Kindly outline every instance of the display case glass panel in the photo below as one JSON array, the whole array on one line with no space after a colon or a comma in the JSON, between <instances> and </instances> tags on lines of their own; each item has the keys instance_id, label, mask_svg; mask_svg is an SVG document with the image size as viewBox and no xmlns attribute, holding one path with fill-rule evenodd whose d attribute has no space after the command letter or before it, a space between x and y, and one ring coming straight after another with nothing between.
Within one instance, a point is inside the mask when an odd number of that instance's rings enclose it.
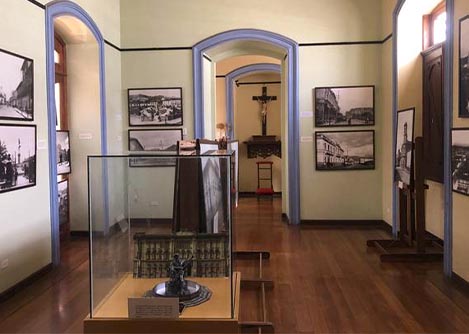
<instances>
[{"instance_id":1,"label":"display case glass panel","mask_svg":"<svg viewBox=\"0 0 469 334\"><path fill-rule=\"evenodd\" d=\"M88 162L89 219L90 237L90 318L129 318L129 298L179 298L180 310L179 318L232 319L234 315L233 292L231 222L231 163L234 155L226 151L210 151L199 156L176 155L89 156Z\"/></svg>"}]
</instances>

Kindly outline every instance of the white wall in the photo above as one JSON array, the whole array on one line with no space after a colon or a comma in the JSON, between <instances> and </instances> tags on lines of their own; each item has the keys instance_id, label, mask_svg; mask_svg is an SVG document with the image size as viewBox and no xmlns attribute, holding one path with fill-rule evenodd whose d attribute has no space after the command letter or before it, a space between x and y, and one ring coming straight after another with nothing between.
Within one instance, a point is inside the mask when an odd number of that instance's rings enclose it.
<instances>
[{"instance_id":1,"label":"white wall","mask_svg":"<svg viewBox=\"0 0 469 334\"><path fill-rule=\"evenodd\" d=\"M300 43L329 41L381 40L381 2L373 0L323 0L313 1L295 0L287 2L279 0L264 0L255 2L244 0L237 1L236 6L226 1L213 2L208 0L193 2L181 1L123 0L121 4L122 31L122 47L190 46L217 33L238 28L256 28L276 32L291 38ZM317 173L314 168L314 143L300 143L301 219L382 219L382 173L381 130L383 119L381 111L377 110L376 140L377 154L377 169L373 171ZM374 84L380 90L381 45L355 45L351 46L300 47L300 111L313 111L312 90L317 86ZM184 127L188 127L190 139L193 126L192 72L191 53L187 49L155 52L127 52L123 54L123 88L141 86L155 87L168 85L184 87ZM300 122L300 136L313 136L313 118L302 118ZM358 187L362 196L356 196Z\"/></svg>"},{"instance_id":2,"label":"white wall","mask_svg":"<svg viewBox=\"0 0 469 334\"><path fill-rule=\"evenodd\" d=\"M0 5L0 20L5 33L0 38L0 48L34 59L34 121L28 123L37 125L37 136L39 147L37 154L37 186L0 195L0 205L3 210L1 221L4 225L0 233L0 261L8 259L9 265L5 270L0 271L0 293L42 268L51 262L51 231L49 193L49 182L48 131L46 93L45 14L44 10L25 0L1 0ZM104 36L112 42L120 44L120 0L80 0L76 1L85 8L92 18L96 21ZM118 51L106 46L106 75L112 79L120 76L120 61ZM108 110L108 115L122 113L120 80L107 87L107 100L118 100L118 104L110 104L112 110ZM116 125L115 121L110 128L109 146L117 152L123 143L117 141L117 133L122 134L123 122ZM1 121L1 123L18 123L10 121ZM44 4L49 1L40 0Z\"/></svg>"}]
</instances>

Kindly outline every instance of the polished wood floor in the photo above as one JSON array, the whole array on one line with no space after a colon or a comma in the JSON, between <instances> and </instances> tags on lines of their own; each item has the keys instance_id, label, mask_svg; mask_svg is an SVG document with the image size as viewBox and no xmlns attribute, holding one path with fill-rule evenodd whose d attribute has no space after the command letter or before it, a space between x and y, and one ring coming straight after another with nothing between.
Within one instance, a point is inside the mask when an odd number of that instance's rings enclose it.
<instances>
[{"instance_id":1,"label":"polished wood floor","mask_svg":"<svg viewBox=\"0 0 469 334\"><path fill-rule=\"evenodd\" d=\"M330 229L286 226L281 220L281 204L280 199L258 201L253 198L243 198L235 215L235 248L241 250L269 250L272 256L265 268L264 276L275 280L275 288L267 293L268 320L274 322L276 333L436 333L469 333L469 296L443 277L441 264L381 264L375 252L366 248L366 240L386 237L385 231L369 229ZM88 271L88 249L86 240L78 239L67 244L62 251L63 264L0 306L0 333L56 333L60 332L77 333L82 332L82 320L89 312ZM241 316L243 320L260 320L261 316L258 291L254 290L242 290ZM256 262L244 259L235 265L245 277L255 277L257 273Z\"/></svg>"}]
</instances>

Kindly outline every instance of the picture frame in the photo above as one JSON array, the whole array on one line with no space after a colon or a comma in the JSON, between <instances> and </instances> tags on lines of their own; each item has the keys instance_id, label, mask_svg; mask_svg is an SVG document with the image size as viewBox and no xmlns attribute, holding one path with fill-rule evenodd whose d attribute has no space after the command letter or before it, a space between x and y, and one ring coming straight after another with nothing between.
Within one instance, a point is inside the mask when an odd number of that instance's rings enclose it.
<instances>
[{"instance_id":1,"label":"picture frame","mask_svg":"<svg viewBox=\"0 0 469 334\"><path fill-rule=\"evenodd\" d=\"M459 105L458 116L461 118L469 118L469 14L459 20Z\"/></svg>"},{"instance_id":2,"label":"picture frame","mask_svg":"<svg viewBox=\"0 0 469 334\"><path fill-rule=\"evenodd\" d=\"M453 128L452 131L452 186L453 192L461 194L469 197L469 128Z\"/></svg>"},{"instance_id":3,"label":"picture frame","mask_svg":"<svg viewBox=\"0 0 469 334\"><path fill-rule=\"evenodd\" d=\"M315 132L315 150L316 170L321 171L336 171L365 170L374 170L376 166L375 149L375 130L346 130L344 131L319 131Z\"/></svg>"},{"instance_id":4,"label":"picture frame","mask_svg":"<svg viewBox=\"0 0 469 334\"><path fill-rule=\"evenodd\" d=\"M36 125L0 124L0 193L3 193L36 186L37 136L37 130Z\"/></svg>"},{"instance_id":5,"label":"picture frame","mask_svg":"<svg viewBox=\"0 0 469 334\"><path fill-rule=\"evenodd\" d=\"M129 167L170 167L176 165L176 159L168 156L169 155L177 155L178 143L183 137L183 133L182 129L128 129L128 148L129 152L152 152L153 157L145 157L143 154L138 157L131 157L129 160ZM156 157L159 153L166 156L164 157Z\"/></svg>"},{"instance_id":6,"label":"picture frame","mask_svg":"<svg viewBox=\"0 0 469 334\"><path fill-rule=\"evenodd\" d=\"M359 86L346 86L324 87L314 87L315 127L321 128L328 127L342 127L365 126L375 126L375 85L361 85Z\"/></svg>"},{"instance_id":7,"label":"picture frame","mask_svg":"<svg viewBox=\"0 0 469 334\"><path fill-rule=\"evenodd\" d=\"M400 182L407 185L413 184L413 176L414 156L414 147L415 107L404 109L397 111L397 123L396 136L394 144L395 150L395 181L399 183ZM410 130L410 136L408 135Z\"/></svg>"},{"instance_id":8,"label":"picture frame","mask_svg":"<svg viewBox=\"0 0 469 334\"><path fill-rule=\"evenodd\" d=\"M69 183L68 179L64 179L64 180L58 182L58 198L59 220L59 225L69 224L70 220L69 197Z\"/></svg>"},{"instance_id":9,"label":"picture frame","mask_svg":"<svg viewBox=\"0 0 469 334\"><path fill-rule=\"evenodd\" d=\"M57 168L57 175L67 175L71 173L71 162L70 139L70 134L68 130L57 130L56 133L56 146Z\"/></svg>"},{"instance_id":10,"label":"picture frame","mask_svg":"<svg viewBox=\"0 0 469 334\"><path fill-rule=\"evenodd\" d=\"M162 126L183 126L183 110L182 87L169 87L165 88L128 88L128 119L130 127L153 126L153 127Z\"/></svg>"},{"instance_id":11,"label":"picture frame","mask_svg":"<svg viewBox=\"0 0 469 334\"><path fill-rule=\"evenodd\" d=\"M0 48L0 120L30 121L34 121L34 60Z\"/></svg>"}]
</instances>

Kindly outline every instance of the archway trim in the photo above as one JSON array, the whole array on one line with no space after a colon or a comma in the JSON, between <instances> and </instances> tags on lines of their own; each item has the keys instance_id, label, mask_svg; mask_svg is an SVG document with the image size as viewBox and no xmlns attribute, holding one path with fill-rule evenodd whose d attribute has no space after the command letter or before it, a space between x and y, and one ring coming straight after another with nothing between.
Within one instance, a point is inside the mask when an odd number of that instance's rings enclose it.
<instances>
[{"instance_id":1,"label":"archway trim","mask_svg":"<svg viewBox=\"0 0 469 334\"><path fill-rule=\"evenodd\" d=\"M48 134L50 197L51 232L52 246L52 263L57 266L60 262L60 243L59 222L58 205L57 201L58 195L56 158L56 116L55 93L54 87L55 82L54 43L54 19L65 15L74 17L81 21L92 33L98 43L99 55L99 76L100 98L101 138L101 155L107 155L107 130L106 107L105 82L105 68L104 39L97 25L88 13L78 5L70 1L59 0L50 2L45 6L46 10L45 14L46 36L46 68L47 82ZM109 221L108 217L107 168L103 168L103 175L104 183L103 187L105 208L105 225Z\"/></svg>"},{"instance_id":2,"label":"archway trim","mask_svg":"<svg viewBox=\"0 0 469 334\"><path fill-rule=\"evenodd\" d=\"M234 97L233 93L235 81L245 76L260 73L281 73L281 66L277 64L261 63L253 64L241 67L232 71L226 75L225 79L226 87L226 119L229 126L229 133L227 134L230 138L234 138Z\"/></svg>"},{"instance_id":3,"label":"archway trim","mask_svg":"<svg viewBox=\"0 0 469 334\"><path fill-rule=\"evenodd\" d=\"M272 32L255 29L238 29L223 32L208 38L196 44L193 48L193 67L194 89L194 136L202 138L205 133L204 125L203 74L203 55L210 49L216 46L232 41L258 41L282 48L286 55L284 61L287 72L288 90L288 111L286 119L288 123L288 174L288 193L289 197L288 206L288 214L291 224L300 224L300 184L299 179L300 175L299 162L299 60L298 43L287 37Z\"/></svg>"}]
</instances>

